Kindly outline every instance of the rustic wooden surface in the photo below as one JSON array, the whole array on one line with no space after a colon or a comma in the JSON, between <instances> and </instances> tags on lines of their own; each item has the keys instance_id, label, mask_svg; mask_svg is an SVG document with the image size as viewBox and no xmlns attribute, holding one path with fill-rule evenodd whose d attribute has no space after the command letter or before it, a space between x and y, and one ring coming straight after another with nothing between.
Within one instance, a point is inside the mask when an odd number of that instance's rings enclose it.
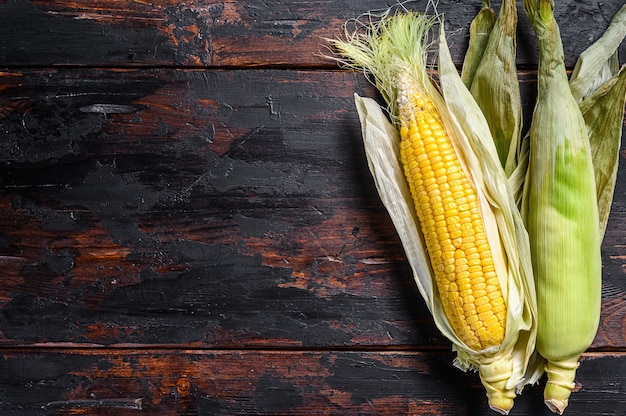
<instances>
[{"instance_id":1,"label":"rustic wooden surface","mask_svg":"<svg viewBox=\"0 0 626 416\"><path fill-rule=\"evenodd\" d=\"M438 332L412 280L397 235L378 198L365 162L352 94L377 95L361 75L343 71L319 56L321 37L336 36L345 20L386 5L379 1L120 1L0 0L0 415L290 415L339 414L490 415L477 375L454 369L449 344ZM584 356L568 415L626 415L626 149L622 154L615 201L603 249L604 281L601 325L592 347ZM623 2L557 0L557 16L562 27L568 65L604 28ZM460 63L467 44L467 28L481 1L438 1L453 33L454 58ZM520 13L519 66L527 115L533 105L536 58L532 31ZM517 400L511 415L545 415L541 385L528 387ZM416 1L410 6L422 10L426 1Z\"/></svg>"}]
</instances>

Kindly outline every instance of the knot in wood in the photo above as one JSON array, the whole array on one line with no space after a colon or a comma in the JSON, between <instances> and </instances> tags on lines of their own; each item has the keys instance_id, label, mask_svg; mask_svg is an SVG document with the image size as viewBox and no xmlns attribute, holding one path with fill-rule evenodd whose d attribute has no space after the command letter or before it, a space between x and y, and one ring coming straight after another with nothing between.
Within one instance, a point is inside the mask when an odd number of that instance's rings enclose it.
<instances>
[{"instance_id":1,"label":"knot in wood","mask_svg":"<svg viewBox=\"0 0 626 416\"><path fill-rule=\"evenodd\" d=\"M179 394L184 397L189 395L191 392L191 383L187 377L188 376L183 376L178 380L176 385L178 394Z\"/></svg>"}]
</instances>

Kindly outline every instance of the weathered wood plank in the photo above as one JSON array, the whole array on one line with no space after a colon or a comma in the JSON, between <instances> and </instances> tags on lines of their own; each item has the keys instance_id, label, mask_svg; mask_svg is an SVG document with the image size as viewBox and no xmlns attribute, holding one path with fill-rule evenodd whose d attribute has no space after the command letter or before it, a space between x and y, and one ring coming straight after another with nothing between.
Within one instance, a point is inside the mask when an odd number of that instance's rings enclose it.
<instances>
[{"instance_id":1,"label":"weathered wood plank","mask_svg":"<svg viewBox=\"0 0 626 416\"><path fill-rule=\"evenodd\" d=\"M405 295L415 291L390 223L375 196L362 153L356 116L351 110L353 90L372 91L358 76L344 73L324 74L289 71L68 71L7 74L2 103L9 140L3 141L2 197L3 267L8 272L2 288L2 330L7 343L71 342L230 345L349 345L415 338L414 323L425 325L417 343L426 344L436 334L421 302ZM376 317L383 310L397 310L384 319Z\"/></svg>"},{"instance_id":2,"label":"weathered wood plank","mask_svg":"<svg viewBox=\"0 0 626 416\"><path fill-rule=\"evenodd\" d=\"M477 373L463 373L451 365L451 354L395 352L321 351L270 351L56 350L0 350L0 410L4 416L100 415L113 414L122 416L143 414L178 415L319 415L345 414L376 415L402 414L451 416L491 415ZM626 405L626 355L617 353L604 355L586 354L578 371L577 386L567 410L567 415L619 415ZM552 415L543 405L542 394L543 384L527 387L516 400L511 416Z\"/></svg>"},{"instance_id":3,"label":"weathered wood plank","mask_svg":"<svg viewBox=\"0 0 626 416\"><path fill-rule=\"evenodd\" d=\"M437 332L411 278L397 236L379 200L366 167L352 96L354 91L371 95L375 92L360 75L343 72L264 70L221 71L64 69L17 71L1 74L0 121L4 137L0 142L0 267L4 275L0 287L0 344L9 345L50 343L188 345L219 347L256 346L334 347L339 346L405 346L450 349ZM625 347L626 182L622 163L612 218L604 247L605 285L602 325L594 347ZM526 95L534 88L531 75L523 77Z\"/></svg>"},{"instance_id":4,"label":"weathered wood plank","mask_svg":"<svg viewBox=\"0 0 626 416\"><path fill-rule=\"evenodd\" d=\"M383 4L375 1L239 1L0 0L0 193L0 415L210 415L413 414L462 415L490 414L478 377L455 370L449 343L438 333L414 285L396 234L377 196L366 167L351 94L377 95L360 75L334 71L335 64L319 56L321 38L337 36L344 21ZM580 369L568 415L617 415L626 405L623 388L626 366L626 153L623 149L615 203L603 250L604 280L601 328ZM570 68L578 54L601 33L622 2L561 0L556 6ZM459 64L467 45L467 25L480 6L480 1L439 0L439 10L446 14L454 57ZM548 415L539 386L527 387L511 415ZM532 71L537 60L532 32L521 12L518 64ZM521 72L525 113L530 114L534 93L533 72ZM427 0L418 0L409 6L422 10Z\"/></svg>"},{"instance_id":5,"label":"weathered wood plank","mask_svg":"<svg viewBox=\"0 0 626 416\"><path fill-rule=\"evenodd\" d=\"M257 0L247 1L202 0L145 2L111 1L5 0L0 2L0 66L7 67L70 65L87 66L267 66L335 66L319 56L321 39L336 36L341 33L343 23L368 11L386 7L384 3L372 0L355 2L350 0L324 1L297 1L293 2ZM558 2L556 13L566 44L566 62L572 67L576 58L593 40L598 38L622 2L562 0ZM446 15L453 55L460 64L466 48L469 23L480 7L481 1L455 0L438 0L438 10ZM521 66L536 65L537 57L532 31L519 4L520 23L519 62ZM418 0L406 6L422 11L426 9L427 0ZM495 9L499 7L499 1L493 1Z\"/></svg>"}]
</instances>

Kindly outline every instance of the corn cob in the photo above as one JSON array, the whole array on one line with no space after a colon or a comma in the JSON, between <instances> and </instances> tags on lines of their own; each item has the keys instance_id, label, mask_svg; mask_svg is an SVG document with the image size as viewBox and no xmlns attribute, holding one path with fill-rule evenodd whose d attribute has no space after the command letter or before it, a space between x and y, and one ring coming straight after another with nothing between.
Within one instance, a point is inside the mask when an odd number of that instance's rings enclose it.
<instances>
[{"instance_id":1,"label":"corn cob","mask_svg":"<svg viewBox=\"0 0 626 416\"><path fill-rule=\"evenodd\" d=\"M440 115L427 95L419 91L419 85L407 79L400 79L398 89L398 98L400 117L401 159L426 243L443 307L457 335L472 349L477 351L499 345L504 338L506 315L506 307L502 288L496 274L496 266L492 252L499 249L499 241L490 245L474 187L465 173L444 126Z\"/></svg>"},{"instance_id":2,"label":"corn cob","mask_svg":"<svg viewBox=\"0 0 626 416\"><path fill-rule=\"evenodd\" d=\"M369 100L356 97L369 164L379 192L398 230L419 288L433 314L436 324L453 343L458 354L455 364L463 369L478 368L492 408L506 414L513 405L514 389L519 385L529 353L534 345L534 290L529 290L527 277L531 276L529 253L526 262L519 258L529 251L525 232L511 195L503 184L506 180L484 117L461 80L452 62L444 39L440 39L440 51L449 61L442 78L451 79L453 97L471 101L456 102L462 112L470 108L482 129L468 132L458 125L460 118L453 115L428 75L426 62L428 33L436 20L423 14L407 12L393 15L384 14L378 22L370 21L362 27L366 32L348 33L348 39L331 41L344 58L336 58L346 66L364 71L369 74L388 104L395 129L390 126L380 108ZM483 176L481 169L488 165L491 170ZM479 131L478 136L486 135L487 141L473 136Z\"/></svg>"},{"instance_id":3,"label":"corn cob","mask_svg":"<svg viewBox=\"0 0 626 416\"><path fill-rule=\"evenodd\" d=\"M524 0L524 6L536 33L539 51L538 94L530 130L530 149L528 175L526 179L523 208L531 243L533 266L536 281L538 318L537 350L547 361L545 368L548 378L544 393L544 402L554 412L563 413L574 385L574 379L579 358L594 339L599 321L601 293L601 266L599 221L594 174L587 129L581 112L569 88L558 25L553 17L553 0Z\"/></svg>"}]
</instances>

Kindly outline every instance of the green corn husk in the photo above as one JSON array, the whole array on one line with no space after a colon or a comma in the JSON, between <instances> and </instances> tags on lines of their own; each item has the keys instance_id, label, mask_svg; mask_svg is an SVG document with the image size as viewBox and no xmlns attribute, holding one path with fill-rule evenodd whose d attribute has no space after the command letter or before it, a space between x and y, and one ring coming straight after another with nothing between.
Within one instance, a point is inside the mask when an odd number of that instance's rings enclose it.
<instances>
[{"instance_id":1,"label":"green corn husk","mask_svg":"<svg viewBox=\"0 0 626 416\"><path fill-rule=\"evenodd\" d=\"M600 223L600 235L604 235L611 207L617 174L626 96L626 68L619 68L617 49L626 36L626 4L614 17L603 35L580 55L570 80L570 87L575 98L578 102L588 129L596 182Z\"/></svg>"},{"instance_id":2,"label":"green corn husk","mask_svg":"<svg viewBox=\"0 0 626 416\"><path fill-rule=\"evenodd\" d=\"M455 365L463 370L474 369L478 370L492 408L506 415L512 406L515 395L528 381L525 377L528 362L534 351L536 317L535 294L528 237L501 164L487 123L480 109L463 83L449 54L442 23L439 38L439 76L441 87L440 92L430 80L426 87L429 95L443 119L446 129L464 161L485 206L494 215L485 224L491 231L500 235L506 259L505 264L506 276L499 276L502 287L506 287L507 318L504 340L501 345L479 351L472 350L456 335L443 309L410 192L400 163L398 126L391 123L383 110L373 99L355 96L368 163L379 194L398 232L417 285L433 316L435 324L452 343L457 355ZM392 121L397 122L393 72L388 65L397 60L396 52L404 56L415 56L411 44L415 39L415 34L428 37L429 29L437 20L420 13L408 12L384 15L376 22L372 17L355 33L347 33L347 40L330 40L342 57L331 56L347 67L364 71L370 76L387 102ZM418 42L427 44L422 37Z\"/></svg>"},{"instance_id":3,"label":"green corn husk","mask_svg":"<svg viewBox=\"0 0 626 416\"><path fill-rule=\"evenodd\" d=\"M518 207L521 211L522 208L525 180L526 179L529 161L530 145L530 139L528 131L521 141L515 169L511 173L508 179Z\"/></svg>"},{"instance_id":4,"label":"green corn husk","mask_svg":"<svg viewBox=\"0 0 626 416\"><path fill-rule=\"evenodd\" d=\"M544 393L544 401L551 411L562 414L572 390L579 358L594 339L599 323L601 295L601 240L598 228L599 219L594 172L587 130L581 111L569 88L559 29L553 14L554 5L551 0L522 0L535 32L539 49L538 94L530 130L530 144L529 163L524 192L523 211L530 237L537 294L538 325L537 350L547 361L545 368L548 378ZM576 314L571 310L575 304Z\"/></svg>"},{"instance_id":5,"label":"green corn husk","mask_svg":"<svg viewBox=\"0 0 626 416\"><path fill-rule=\"evenodd\" d=\"M499 158L507 176L511 176L518 163L522 125L522 113L519 84L516 66L516 33L518 17L515 0L503 0L495 24L484 47L484 51L471 82L470 91L487 119L498 153Z\"/></svg>"},{"instance_id":6,"label":"green corn husk","mask_svg":"<svg viewBox=\"0 0 626 416\"><path fill-rule=\"evenodd\" d=\"M604 236L611 208L617 175L620 148L624 115L624 106L626 102L626 67L623 67L616 76L612 78L595 91L592 95L579 105L588 129L596 182L599 216L599 231L602 238Z\"/></svg>"},{"instance_id":7,"label":"green corn husk","mask_svg":"<svg viewBox=\"0 0 626 416\"><path fill-rule=\"evenodd\" d=\"M482 0L482 5L481 9L471 23L469 31L469 45L464 60L461 73L461 78L467 88L471 88L472 81L487 47L491 33L496 22L497 17L490 5L490 0Z\"/></svg>"},{"instance_id":8,"label":"green corn husk","mask_svg":"<svg viewBox=\"0 0 626 416\"><path fill-rule=\"evenodd\" d=\"M578 59L570 80L570 88L574 97L577 102L581 102L585 98L589 96L603 84L607 81L615 76L619 69L619 65L616 53L616 51L626 35L626 5L624 5L613 18L609 26L603 34L592 46L588 48L580 55Z\"/></svg>"}]
</instances>

